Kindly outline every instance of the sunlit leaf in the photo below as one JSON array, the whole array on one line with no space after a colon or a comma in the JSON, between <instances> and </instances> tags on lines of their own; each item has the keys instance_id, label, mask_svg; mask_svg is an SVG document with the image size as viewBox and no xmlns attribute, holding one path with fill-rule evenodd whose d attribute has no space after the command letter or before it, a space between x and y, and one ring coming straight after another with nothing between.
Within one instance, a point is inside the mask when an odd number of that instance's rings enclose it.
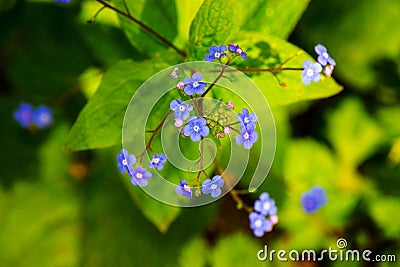
<instances>
[{"instance_id":1,"label":"sunlit leaf","mask_svg":"<svg viewBox=\"0 0 400 267\"><path fill-rule=\"evenodd\" d=\"M142 82L148 78L157 71L166 66L164 64L151 61L146 62L136 63L130 60L126 60L119 63L112 67L105 75L99 88L82 111L72 128L69 134L64 147L68 150L81 150L106 147L121 143L122 127L125 110L132 96Z\"/></svg>"}]
</instances>

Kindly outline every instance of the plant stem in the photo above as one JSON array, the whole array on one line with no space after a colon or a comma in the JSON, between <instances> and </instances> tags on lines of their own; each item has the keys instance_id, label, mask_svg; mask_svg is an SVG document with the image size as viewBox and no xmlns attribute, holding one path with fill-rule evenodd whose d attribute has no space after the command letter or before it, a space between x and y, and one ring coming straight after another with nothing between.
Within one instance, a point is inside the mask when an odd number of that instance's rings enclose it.
<instances>
[{"instance_id":1,"label":"plant stem","mask_svg":"<svg viewBox=\"0 0 400 267\"><path fill-rule=\"evenodd\" d=\"M200 175L203 171L204 173L203 166L203 162L204 146L204 138L205 137L201 136L200 151L200 155L199 164L200 164L198 173L196 177L196 181L200 184Z\"/></svg>"},{"instance_id":2,"label":"plant stem","mask_svg":"<svg viewBox=\"0 0 400 267\"><path fill-rule=\"evenodd\" d=\"M154 30L150 27L134 17L130 14L128 10L125 12L111 5L103 0L95 0L98 2L107 8L108 8L125 17L137 24L149 33L158 39L165 44L173 49L179 54L183 57L186 58L187 55L186 52L178 48L171 42Z\"/></svg>"},{"instance_id":3,"label":"plant stem","mask_svg":"<svg viewBox=\"0 0 400 267\"><path fill-rule=\"evenodd\" d=\"M287 70L291 70L295 71L304 70L304 68L293 68L285 67L287 68L281 67L277 67L273 68L242 68L236 69L243 72L274 72Z\"/></svg>"},{"instance_id":4,"label":"plant stem","mask_svg":"<svg viewBox=\"0 0 400 267\"><path fill-rule=\"evenodd\" d=\"M227 61L225 65L223 65L222 69L219 74L212 83L202 95L203 98L214 86L219 80L219 79L224 76L223 75L226 69L230 62L230 60Z\"/></svg>"},{"instance_id":5,"label":"plant stem","mask_svg":"<svg viewBox=\"0 0 400 267\"><path fill-rule=\"evenodd\" d=\"M152 133L149 140L148 141L144 149L139 155L138 157L139 159L138 163L141 163L143 159L143 157L147 150L150 149L151 151L151 144L157 134L161 128L164 124L165 122L172 113L172 111L169 111L168 113L163 119L157 126L154 130L149 131L147 131Z\"/></svg>"}]
</instances>

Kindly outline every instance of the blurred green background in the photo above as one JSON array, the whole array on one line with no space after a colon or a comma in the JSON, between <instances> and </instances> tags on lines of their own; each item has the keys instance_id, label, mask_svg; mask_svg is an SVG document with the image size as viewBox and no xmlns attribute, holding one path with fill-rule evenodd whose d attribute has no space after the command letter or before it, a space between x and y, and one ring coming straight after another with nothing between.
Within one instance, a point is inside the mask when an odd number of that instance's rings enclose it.
<instances>
[{"instance_id":1,"label":"blurred green background","mask_svg":"<svg viewBox=\"0 0 400 267\"><path fill-rule=\"evenodd\" d=\"M278 137L276 158L269 176L258 193L266 190L276 200L280 221L273 231L260 238L252 236L246 212L235 209L235 203L227 196L215 203L203 207L168 211L162 222L157 216L158 206L142 210L135 195L140 192L127 186L118 172L114 157L121 147L69 153L62 149L69 130L82 108L98 87L103 73L118 61L129 58L138 61L148 59L147 54L133 47L120 29L117 16L109 10L103 11L93 25L86 24L100 6L93 1L74 1L69 5L56 5L50 1L1 0L0 5L0 111L2 121L0 163L0 266L249 266L348 266L400 266L396 263L360 262L347 263L339 262L259 262L256 254L266 243L270 249L317 249L336 248L336 240L344 237L348 242L348 248L369 249L376 254L396 254L399 262L400 236L400 40L400 4L399 0L311 1L288 40L311 54L316 43L324 44L338 63L333 76L345 89L334 97L273 108ZM12 114L21 101L52 106L55 124L46 130L32 132L22 129L13 119ZM316 184L323 186L328 193L328 204L312 215L303 213L299 202L301 193ZM177 0L175 5L179 13L180 4L191 7L195 13L202 1L191 4ZM243 197L251 206L257 195ZM177 38L175 44L185 43Z\"/></svg>"}]
</instances>

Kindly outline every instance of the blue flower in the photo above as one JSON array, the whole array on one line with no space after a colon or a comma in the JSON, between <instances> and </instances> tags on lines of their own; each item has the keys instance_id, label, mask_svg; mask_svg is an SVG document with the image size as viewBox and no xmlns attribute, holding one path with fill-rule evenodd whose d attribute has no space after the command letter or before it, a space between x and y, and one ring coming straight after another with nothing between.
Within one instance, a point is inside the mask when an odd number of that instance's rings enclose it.
<instances>
[{"instance_id":1,"label":"blue flower","mask_svg":"<svg viewBox=\"0 0 400 267\"><path fill-rule=\"evenodd\" d=\"M34 111L34 107L30 104L26 103L21 103L17 110L15 110L13 115L15 120L19 122L22 127L25 128L29 126L31 124Z\"/></svg>"},{"instance_id":2,"label":"blue flower","mask_svg":"<svg viewBox=\"0 0 400 267\"><path fill-rule=\"evenodd\" d=\"M231 43L230 43L228 47L229 51L230 51L239 55L244 59L246 59L247 55L239 46L240 45L235 45Z\"/></svg>"},{"instance_id":3,"label":"blue flower","mask_svg":"<svg viewBox=\"0 0 400 267\"><path fill-rule=\"evenodd\" d=\"M175 67L173 71L170 73L170 77L173 78L178 78L178 74L177 73L179 69L178 67Z\"/></svg>"},{"instance_id":4,"label":"blue flower","mask_svg":"<svg viewBox=\"0 0 400 267\"><path fill-rule=\"evenodd\" d=\"M303 62L303 65L304 69L302 73L302 82L307 85L309 85L311 81L318 82L320 79L320 73L322 70L322 66L318 63L317 62L313 64L310 60L307 60Z\"/></svg>"},{"instance_id":5,"label":"blue flower","mask_svg":"<svg viewBox=\"0 0 400 267\"><path fill-rule=\"evenodd\" d=\"M239 145L243 145L245 149L250 149L255 142L257 141L258 137L258 136L257 132L253 131L255 130L255 125L253 124L247 124L246 127L243 128L241 132L236 138L236 143Z\"/></svg>"},{"instance_id":6,"label":"blue flower","mask_svg":"<svg viewBox=\"0 0 400 267\"><path fill-rule=\"evenodd\" d=\"M170 109L174 111L174 116L176 119L179 118L183 120L186 120L189 116L189 112L193 110L193 106L189 105L191 104L186 104L181 100L178 99L176 100L171 101L170 105Z\"/></svg>"},{"instance_id":7,"label":"blue flower","mask_svg":"<svg viewBox=\"0 0 400 267\"><path fill-rule=\"evenodd\" d=\"M314 49L315 51L318 55L318 62L323 66L327 65L328 63L333 66L337 65L336 64L335 61L327 52L327 51L326 47L320 44L317 44Z\"/></svg>"},{"instance_id":8,"label":"blue flower","mask_svg":"<svg viewBox=\"0 0 400 267\"><path fill-rule=\"evenodd\" d=\"M218 197L221 193L222 192L220 188L221 188L224 183L224 182L223 178L219 175L212 177L212 180L208 179L205 180L202 184L202 190L203 194L210 194L211 192L211 196L214 198Z\"/></svg>"},{"instance_id":9,"label":"blue flower","mask_svg":"<svg viewBox=\"0 0 400 267\"><path fill-rule=\"evenodd\" d=\"M206 55L205 59L208 63L209 62L215 59L215 60L219 60L221 57L226 56L226 53L224 53L227 49L225 45L222 45L218 47L216 46L211 46L209 50L210 53Z\"/></svg>"},{"instance_id":10,"label":"blue flower","mask_svg":"<svg viewBox=\"0 0 400 267\"><path fill-rule=\"evenodd\" d=\"M152 177L152 174L142 167L138 167L138 168L129 172L129 176L131 177L131 181L132 185L136 185L145 186L148 184L148 181L146 181Z\"/></svg>"},{"instance_id":11,"label":"blue flower","mask_svg":"<svg viewBox=\"0 0 400 267\"><path fill-rule=\"evenodd\" d=\"M265 232L268 232L272 230L272 224L270 220L268 220L262 215L256 212L251 212L249 215L250 224L250 228L252 229L255 236L259 237L263 236Z\"/></svg>"},{"instance_id":12,"label":"blue flower","mask_svg":"<svg viewBox=\"0 0 400 267\"><path fill-rule=\"evenodd\" d=\"M128 151L124 149L123 148L117 156L118 167L121 173L123 173L126 171L131 172L129 171L134 169L133 168L132 166L136 163L136 157L132 154L129 155Z\"/></svg>"},{"instance_id":13,"label":"blue flower","mask_svg":"<svg viewBox=\"0 0 400 267\"><path fill-rule=\"evenodd\" d=\"M149 167L152 168L156 167L158 170L162 170L164 166L163 165L164 162L166 162L166 158L165 154L154 154L149 164Z\"/></svg>"},{"instance_id":14,"label":"blue flower","mask_svg":"<svg viewBox=\"0 0 400 267\"><path fill-rule=\"evenodd\" d=\"M265 192L260 195L259 200L255 201L254 208L254 210L265 216L270 215L268 216L276 215L277 209L274 200L270 198L268 193Z\"/></svg>"},{"instance_id":15,"label":"blue flower","mask_svg":"<svg viewBox=\"0 0 400 267\"><path fill-rule=\"evenodd\" d=\"M53 123L52 114L52 110L49 108L45 106L42 105L38 107L33 114L32 119L32 120L39 128L43 128Z\"/></svg>"},{"instance_id":16,"label":"blue flower","mask_svg":"<svg viewBox=\"0 0 400 267\"><path fill-rule=\"evenodd\" d=\"M327 200L327 196L325 191L322 187L318 186L314 186L308 191L304 192L301 196L301 202L303 210L307 213L312 213L316 212L319 208L326 204Z\"/></svg>"},{"instance_id":17,"label":"blue flower","mask_svg":"<svg viewBox=\"0 0 400 267\"><path fill-rule=\"evenodd\" d=\"M187 197L190 198L192 198L192 192L191 188L183 178L180 182L180 185L176 186L175 189L176 193Z\"/></svg>"},{"instance_id":18,"label":"blue flower","mask_svg":"<svg viewBox=\"0 0 400 267\"><path fill-rule=\"evenodd\" d=\"M209 133L209 129L206 124L206 119L202 118L191 117L188 122L188 124L184 126L183 131L184 135L186 136L190 136L192 141L196 142L201 140L201 136L206 137Z\"/></svg>"},{"instance_id":19,"label":"blue flower","mask_svg":"<svg viewBox=\"0 0 400 267\"><path fill-rule=\"evenodd\" d=\"M237 118L241 124L240 128L241 128L242 131L248 124L252 124L256 122L257 121L257 117L255 113L250 114L247 108L243 108L242 111L244 113L238 113Z\"/></svg>"},{"instance_id":20,"label":"blue flower","mask_svg":"<svg viewBox=\"0 0 400 267\"><path fill-rule=\"evenodd\" d=\"M206 84L205 82L201 82L202 76L202 74L198 72L197 72L192 75L192 78L190 78L186 77L183 81L185 85L184 91L187 95L200 94L204 93Z\"/></svg>"},{"instance_id":21,"label":"blue flower","mask_svg":"<svg viewBox=\"0 0 400 267\"><path fill-rule=\"evenodd\" d=\"M55 0L53 1L57 4L66 4L70 3L70 0Z\"/></svg>"}]
</instances>

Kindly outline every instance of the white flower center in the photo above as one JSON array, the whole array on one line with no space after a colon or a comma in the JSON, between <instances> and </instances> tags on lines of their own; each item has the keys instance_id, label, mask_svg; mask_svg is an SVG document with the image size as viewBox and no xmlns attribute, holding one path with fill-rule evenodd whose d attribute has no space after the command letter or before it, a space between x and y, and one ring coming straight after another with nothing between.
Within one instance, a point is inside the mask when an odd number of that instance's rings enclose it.
<instances>
[{"instance_id":1,"label":"white flower center","mask_svg":"<svg viewBox=\"0 0 400 267\"><path fill-rule=\"evenodd\" d=\"M40 120L43 122L48 122L49 120L49 116L47 114L43 114L40 116Z\"/></svg>"},{"instance_id":2,"label":"white flower center","mask_svg":"<svg viewBox=\"0 0 400 267\"><path fill-rule=\"evenodd\" d=\"M184 191L188 192L192 191L191 190L189 185L184 185L183 187Z\"/></svg>"},{"instance_id":3,"label":"white flower center","mask_svg":"<svg viewBox=\"0 0 400 267\"><path fill-rule=\"evenodd\" d=\"M218 59L220 58L220 53L216 52L214 55L215 58Z\"/></svg>"},{"instance_id":4,"label":"white flower center","mask_svg":"<svg viewBox=\"0 0 400 267\"><path fill-rule=\"evenodd\" d=\"M236 51L236 53L240 54L244 51L242 49L238 48Z\"/></svg>"},{"instance_id":5,"label":"white flower center","mask_svg":"<svg viewBox=\"0 0 400 267\"><path fill-rule=\"evenodd\" d=\"M329 56L325 51L322 55L323 57L327 59Z\"/></svg>"},{"instance_id":6,"label":"white flower center","mask_svg":"<svg viewBox=\"0 0 400 267\"><path fill-rule=\"evenodd\" d=\"M141 173L137 173L136 176L136 178L140 179L143 178L143 174Z\"/></svg>"},{"instance_id":7,"label":"white flower center","mask_svg":"<svg viewBox=\"0 0 400 267\"><path fill-rule=\"evenodd\" d=\"M197 132L199 129L199 128L196 124L193 128L193 130Z\"/></svg>"},{"instance_id":8,"label":"white flower center","mask_svg":"<svg viewBox=\"0 0 400 267\"><path fill-rule=\"evenodd\" d=\"M184 111L185 110L185 106L184 105L180 105L179 108L180 111Z\"/></svg>"},{"instance_id":9,"label":"white flower center","mask_svg":"<svg viewBox=\"0 0 400 267\"><path fill-rule=\"evenodd\" d=\"M217 185L216 184L212 184L210 188L213 190L217 189Z\"/></svg>"},{"instance_id":10,"label":"white flower center","mask_svg":"<svg viewBox=\"0 0 400 267\"><path fill-rule=\"evenodd\" d=\"M246 132L244 135L244 139L249 139L249 134Z\"/></svg>"},{"instance_id":11,"label":"white flower center","mask_svg":"<svg viewBox=\"0 0 400 267\"><path fill-rule=\"evenodd\" d=\"M308 77L309 76L310 77L314 75L314 71L312 69L308 69L306 73Z\"/></svg>"},{"instance_id":12,"label":"white flower center","mask_svg":"<svg viewBox=\"0 0 400 267\"><path fill-rule=\"evenodd\" d=\"M265 210L269 210L271 205L270 204L269 202L265 202L263 206L264 211Z\"/></svg>"},{"instance_id":13,"label":"white flower center","mask_svg":"<svg viewBox=\"0 0 400 267\"><path fill-rule=\"evenodd\" d=\"M158 158L154 158L152 160L154 164L155 162L155 164L159 163L160 159Z\"/></svg>"},{"instance_id":14,"label":"white flower center","mask_svg":"<svg viewBox=\"0 0 400 267\"><path fill-rule=\"evenodd\" d=\"M248 123L249 122L249 118L247 117L245 117L244 120L245 123Z\"/></svg>"},{"instance_id":15,"label":"white flower center","mask_svg":"<svg viewBox=\"0 0 400 267\"><path fill-rule=\"evenodd\" d=\"M198 87L199 85L200 84L196 81L195 82L194 81L192 85L194 86L192 87Z\"/></svg>"},{"instance_id":16,"label":"white flower center","mask_svg":"<svg viewBox=\"0 0 400 267\"><path fill-rule=\"evenodd\" d=\"M122 162L123 165L127 165L128 163L126 159L123 159Z\"/></svg>"},{"instance_id":17,"label":"white flower center","mask_svg":"<svg viewBox=\"0 0 400 267\"><path fill-rule=\"evenodd\" d=\"M261 227L262 225L262 220L261 219L257 219L254 224L256 227Z\"/></svg>"}]
</instances>

